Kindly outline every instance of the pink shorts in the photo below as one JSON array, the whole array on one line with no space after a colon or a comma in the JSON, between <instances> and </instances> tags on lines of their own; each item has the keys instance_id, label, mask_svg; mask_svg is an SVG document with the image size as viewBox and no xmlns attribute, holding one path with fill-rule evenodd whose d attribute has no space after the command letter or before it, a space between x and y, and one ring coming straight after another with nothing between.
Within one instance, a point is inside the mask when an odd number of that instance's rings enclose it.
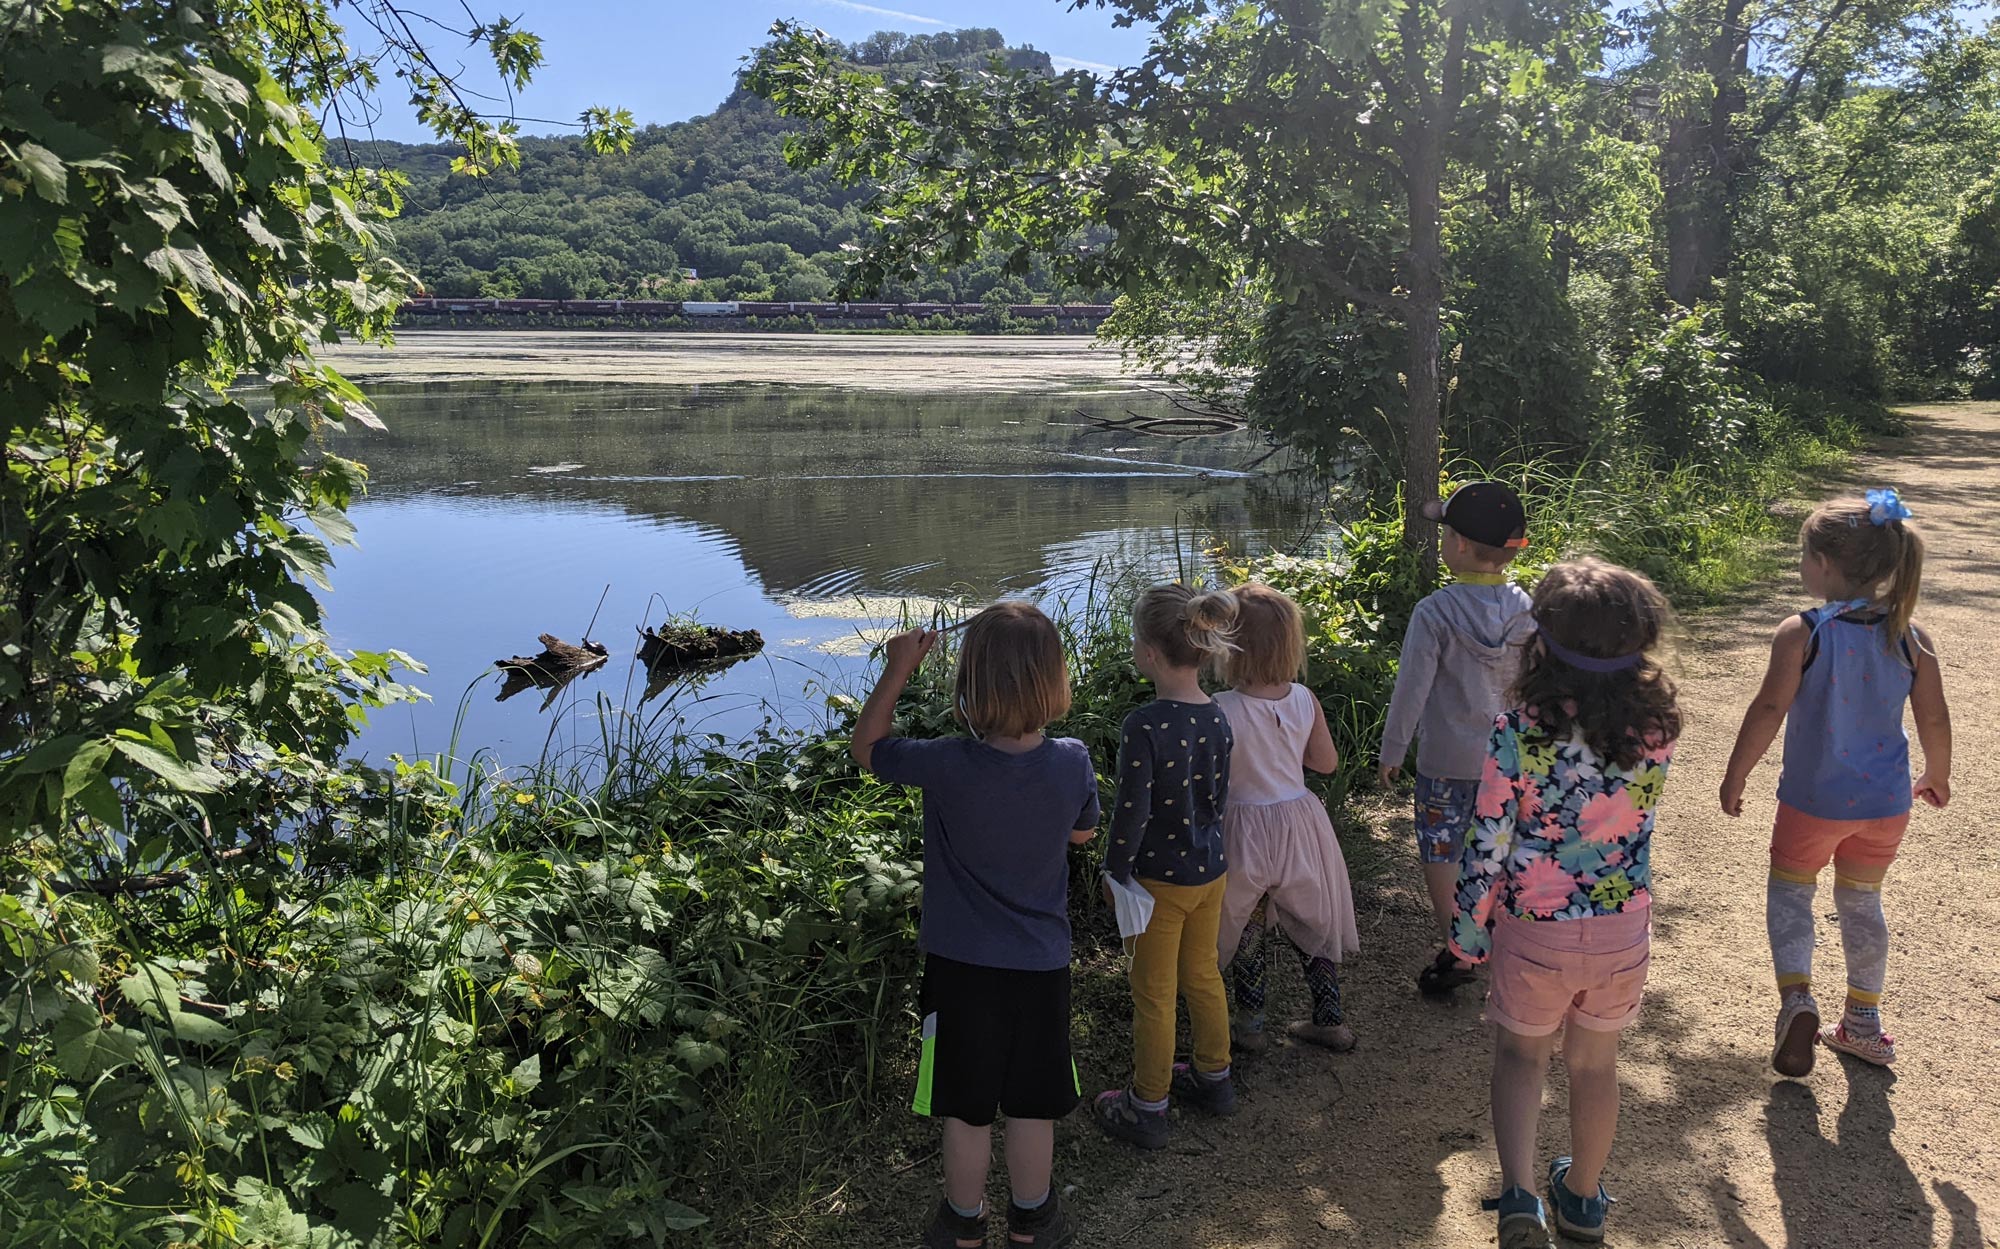
<instances>
[{"instance_id":1,"label":"pink shorts","mask_svg":"<svg viewBox=\"0 0 2000 1249\"><path fill-rule=\"evenodd\" d=\"M1619 1031L1637 1019L1650 959L1650 906L1611 915L1559 921L1528 921L1503 911L1494 926L1486 1020L1517 1034L1533 1036L1551 1035L1567 1022L1592 1030Z\"/></svg>"},{"instance_id":2,"label":"pink shorts","mask_svg":"<svg viewBox=\"0 0 2000 1249\"><path fill-rule=\"evenodd\" d=\"M1780 802L1775 822L1770 850L1772 865L1786 872L1807 877L1815 876L1831 861L1874 867L1886 867L1894 861L1911 819L1909 812L1875 819L1843 820L1819 818Z\"/></svg>"}]
</instances>

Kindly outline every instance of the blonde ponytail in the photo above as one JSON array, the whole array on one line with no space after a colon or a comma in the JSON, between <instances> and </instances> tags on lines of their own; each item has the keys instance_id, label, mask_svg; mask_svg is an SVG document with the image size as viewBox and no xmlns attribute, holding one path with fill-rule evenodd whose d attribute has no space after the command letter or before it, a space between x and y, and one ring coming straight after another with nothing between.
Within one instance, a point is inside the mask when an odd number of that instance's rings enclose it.
<instances>
[{"instance_id":1,"label":"blonde ponytail","mask_svg":"<svg viewBox=\"0 0 2000 1249\"><path fill-rule=\"evenodd\" d=\"M1890 526L1900 537L1901 547L1888 588L1882 600L1887 616L1887 636L1897 642L1908 642L1903 652L1912 657L1921 646L1912 626L1912 619L1919 598L1925 552L1925 545L1919 533L1902 521L1896 521Z\"/></svg>"},{"instance_id":2,"label":"blonde ponytail","mask_svg":"<svg viewBox=\"0 0 2000 1249\"><path fill-rule=\"evenodd\" d=\"M1852 592L1868 596L1886 611L1883 645L1910 657L1920 645L1911 626L1920 591L1925 544L1892 491L1876 491L1869 499L1847 498L1824 503L1810 515L1800 530L1803 549L1826 559ZM1887 495L1887 502L1901 510L1877 518L1873 495Z\"/></svg>"},{"instance_id":3,"label":"blonde ponytail","mask_svg":"<svg viewBox=\"0 0 2000 1249\"><path fill-rule=\"evenodd\" d=\"M1198 593L1180 582L1157 585L1144 592L1135 605L1133 619L1136 637L1154 648L1175 667L1197 667L1218 660L1236 649L1233 640L1239 607L1233 594L1220 590Z\"/></svg>"}]
</instances>

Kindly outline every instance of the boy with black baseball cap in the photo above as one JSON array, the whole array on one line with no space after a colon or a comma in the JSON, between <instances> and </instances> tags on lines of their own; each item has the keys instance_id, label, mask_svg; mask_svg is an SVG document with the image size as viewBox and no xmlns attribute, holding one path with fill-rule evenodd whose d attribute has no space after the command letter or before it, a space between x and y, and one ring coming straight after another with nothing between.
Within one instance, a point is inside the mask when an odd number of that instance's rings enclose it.
<instances>
[{"instance_id":1,"label":"boy with black baseball cap","mask_svg":"<svg viewBox=\"0 0 2000 1249\"><path fill-rule=\"evenodd\" d=\"M1518 669L1518 647L1534 634L1529 595L1509 582L1504 571L1527 545L1525 509L1518 494L1502 482L1468 483L1444 501L1425 504L1421 514L1442 524L1441 556L1454 580L1418 603L1405 635L1396 684L1381 743L1378 772L1385 786L1394 784L1414 737L1418 742L1414 811L1415 830L1439 935L1446 936L1452 919L1460 850L1473 821L1478 787L1495 718L1506 709L1506 693ZM1474 978L1470 968L1460 966L1446 947L1417 977L1426 993L1444 993Z\"/></svg>"}]
</instances>

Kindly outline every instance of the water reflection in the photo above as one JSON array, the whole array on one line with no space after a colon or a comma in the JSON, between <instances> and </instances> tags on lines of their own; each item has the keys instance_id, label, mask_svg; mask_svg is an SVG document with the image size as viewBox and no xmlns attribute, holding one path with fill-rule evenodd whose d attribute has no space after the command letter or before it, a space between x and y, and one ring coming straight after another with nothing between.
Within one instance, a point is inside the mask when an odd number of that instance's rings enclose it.
<instances>
[{"instance_id":1,"label":"water reflection","mask_svg":"<svg viewBox=\"0 0 2000 1249\"><path fill-rule=\"evenodd\" d=\"M360 744L364 754L419 750L490 748L508 762L525 762L595 718L596 699L635 706L646 675L631 664L635 628L679 614L764 635L766 652L705 682L695 713L716 731L734 735L767 719L812 720L823 694L855 682L879 596L922 598L1051 592L1076 583L1100 563L1173 572L1217 535L1254 544L1297 532L1300 506L1291 492L1243 471L1268 449L1251 435L1153 441L1091 427L1074 409L1114 413L1165 406L1146 394L880 393L813 387L449 383L376 387L388 433L350 436L336 449L370 464L371 493L353 509L363 550L341 553L327 614L342 646L402 648L428 663L435 704L381 713ZM497 658L530 653L542 632L578 645L602 595L591 637L611 647L611 662L566 689L547 718L525 697L502 706L476 693L458 722L460 692Z\"/></svg>"}]
</instances>

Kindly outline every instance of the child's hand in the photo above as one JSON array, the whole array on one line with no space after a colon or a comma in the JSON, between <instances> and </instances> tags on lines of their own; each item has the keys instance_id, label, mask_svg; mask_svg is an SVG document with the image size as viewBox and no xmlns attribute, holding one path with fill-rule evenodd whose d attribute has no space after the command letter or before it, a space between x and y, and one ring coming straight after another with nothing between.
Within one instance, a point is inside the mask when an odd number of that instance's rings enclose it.
<instances>
[{"instance_id":1,"label":"child's hand","mask_svg":"<svg viewBox=\"0 0 2000 1249\"><path fill-rule=\"evenodd\" d=\"M1378 765L1378 779L1384 788L1394 788L1400 772L1400 766L1384 762Z\"/></svg>"},{"instance_id":2,"label":"child's hand","mask_svg":"<svg viewBox=\"0 0 2000 1249\"><path fill-rule=\"evenodd\" d=\"M1096 836L1095 828L1074 830L1070 834L1069 839L1070 845L1079 846L1086 844Z\"/></svg>"},{"instance_id":3,"label":"child's hand","mask_svg":"<svg viewBox=\"0 0 2000 1249\"><path fill-rule=\"evenodd\" d=\"M1933 778L1928 771L1917 779L1913 791L1914 796L1926 802L1935 808L1942 809L1946 807L1950 798L1950 788L1948 778Z\"/></svg>"},{"instance_id":4,"label":"child's hand","mask_svg":"<svg viewBox=\"0 0 2000 1249\"><path fill-rule=\"evenodd\" d=\"M895 635L886 642L886 668L891 671L899 671L906 676L915 672L924 658L934 647L938 637L937 632L918 627Z\"/></svg>"},{"instance_id":5,"label":"child's hand","mask_svg":"<svg viewBox=\"0 0 2000 1249\"><path fill-rule=\"evenodd\" d=\"M1746 782L1744 778L1726 774L1720 790L1720 802L1722 810L1731 817L1740 817L1743 807L1743 798Z\"/></svg>"}]
</instances>

